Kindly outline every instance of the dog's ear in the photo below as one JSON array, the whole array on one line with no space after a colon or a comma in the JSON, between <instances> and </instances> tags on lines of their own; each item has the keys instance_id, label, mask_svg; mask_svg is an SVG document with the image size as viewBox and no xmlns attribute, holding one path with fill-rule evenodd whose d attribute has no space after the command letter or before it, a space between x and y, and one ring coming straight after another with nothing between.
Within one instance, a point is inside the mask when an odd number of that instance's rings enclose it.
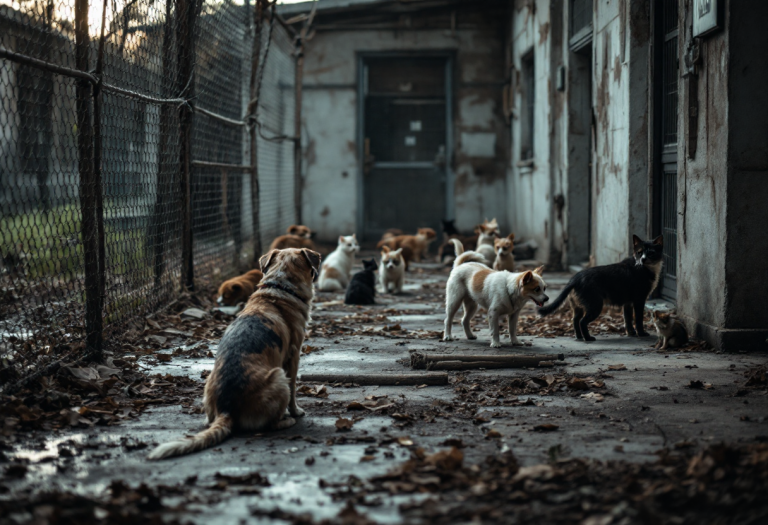
<instances>
[{"instance_id":1,"label":"dog's ear","mask_svg":"<svg viewBox=\"0 0 768 525\"><path fill-rule=\"evenodd\" d=\"M655 245L663 246L663 237L664 236L660 235L651 242Z\"/></svg>"},{"instance_id":2,"label":"dog's ear","mask_svg":"<svg viewBox=\"0 0 768 525\"><path fill-rule=\"evenodd\" d=\"M288 234L296 235L299 230L299 226L295 225L292 225L286 230Z\"/></svg>"},{"instance_id":3,"label":"dog's ear","mask_svg":"<svg viewBox=\"0 0 768 525\"><path fill-rule=\"evenodd\" d=\"M318 276L319 271L321 259L321 255L314 251L305 248L300 251L311 267L313 276L313 280Z\"/></svg>"},{"instance_id":4,"label":"dog's ear","mask_svg":"<svg viewBox=\"0 0 768 525\"><path fill-rule=\"evenodd\" d=\"M643 241L636 235L634 235L632 236L633 240L633 246L637 247L638 245L642 244Z\"/></svg>"},{"instance_id":5,"label":"dog's ear","mask_svg":"<svg viewBox=\"0 0 768 525\"><path fill-rule=\"evenodd\" d=\"M381 248L382 253L388 253L391 251L389 246L385 245L384 244Z\"/></svg>"},{"instance_id":6,"label":"dog's ear","mask_svg":"<svg viewBox=\"0 0 768 525\"><path fill-rule=\"evenodd\" d=\"M544 266L543 265L538 267L532 272L539 276L541 276L543 272L544 268Z\"/></svg>"},{"instance_id":7,"label":"dog's ear","mask_svg":"<svg viewBox=\"0 0 768 525\"><path fill-rule=\"evenodd\" d=\"M271 264L274 257L280 250L275 249L262 256L259 260L261 271L265 274L267 273L269 265Z\"/></svg>"},{"instance_id":8,"label":"dog's ear","mask_svg":"<svg viewBox=\"0 0 768 525\"><path fill-rule=\"evenodd\" d=\"M522 277L522 281L523 285L525 285L529 283L533 278L533 273L530 271L526 271Z\"/></svg>"},{"instance_id":9,"label":"dog's ear","mask_svg":"<svg viewBox=\"0 0 768 525\"><path fill-rule=\"evenodd\" d=\"M513 241L514 241L515 235L514 233L510 233L507 237L508 240Z\"/></svg>"}]
</instances>

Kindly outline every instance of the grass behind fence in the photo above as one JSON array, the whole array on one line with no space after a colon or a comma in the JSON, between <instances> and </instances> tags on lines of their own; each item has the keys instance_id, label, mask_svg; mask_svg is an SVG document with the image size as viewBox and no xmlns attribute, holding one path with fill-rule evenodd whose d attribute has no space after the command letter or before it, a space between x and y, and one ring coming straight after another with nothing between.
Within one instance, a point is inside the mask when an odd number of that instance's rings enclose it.
<instances>
[{"instance_id":1,"label":"grass behind fence","mask_svg":"<svg viewBox=\"0 0 768 525\"><path fill-rule=\"evenodd\" d=\"M55 207L48 211L37 209L26 213L0 218L0 250L6 270L10 273L21 273L31 280L53 277L66 281L81 278L83 270L83 247L81 229L81 215L79 206L74 203ZM105 244L110 257L108 270L111 275L118 276L137 272L142 273L151 272L151 263L146 256L147 236L146 229L123 228L105 220Z\"/></svg>"}]
</instances>

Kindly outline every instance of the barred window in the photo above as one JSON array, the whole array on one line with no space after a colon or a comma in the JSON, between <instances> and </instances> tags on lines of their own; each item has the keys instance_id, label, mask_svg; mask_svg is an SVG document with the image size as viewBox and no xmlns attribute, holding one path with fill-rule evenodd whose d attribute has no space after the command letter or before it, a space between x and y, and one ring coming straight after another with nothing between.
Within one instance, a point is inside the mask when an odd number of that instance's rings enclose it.
<instances>
[{"instance_id":1,"label":"barred window","mask_svg":"<svg viewBox=\"0 0 768 525\"><path fill-rule=\"evenodd\" d=\"M523 91L522 96L521 142L521 160L529 160L534 158L534 132L535 128L534 124L535 106L535 72L534 53L532 51L522 58L522 66L521 70Z\"/></svg>"},{"instance_id":2,"label":"barred window","mask_svg":"<svg viewBox=\"0 0 768 525\"><path fill-rule=\"evenodd\" d=\"M592 40L592 25L593 13L592 0L571 0L569 5L570 23L570 27L569 44L572 51L578 51L586 47Z\"/></svg>"}]
</instances>

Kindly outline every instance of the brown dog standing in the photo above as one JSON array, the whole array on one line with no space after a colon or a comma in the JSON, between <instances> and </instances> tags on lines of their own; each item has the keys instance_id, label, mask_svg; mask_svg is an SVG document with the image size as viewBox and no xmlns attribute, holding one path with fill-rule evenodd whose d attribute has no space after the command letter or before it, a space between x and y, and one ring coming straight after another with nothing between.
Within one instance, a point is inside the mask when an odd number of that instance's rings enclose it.
<instances>
[{"instance_id":1,"label":"brown dog standing","mask_svg":"<svg viewBox=\"0 0 768 525\"><path fill-rule=\"evenodd\" d=\"M318 273L321 255L306 249L272 250L259 260L265 276L257 291L250 298L243 312L227 329L221 339L213 369L206 383L203 402L210 427L189 439L166 443L156 448L147 458L153 460L187 454L214 446L228 437L235 428L252 431L268 428L282 429L292 426L304 412L296 404L295 388L301 347L304 339L314 292L312 284ZM284 414L287 408L291 417Z\"/></svg>"},{"instance_id":2,"label":"brown dog standing","mask_svg":"<svg viewBox=\"0 0 768 525\"><path fill-rule=\"evenodd\" d=\"M376 246L380 249L385 246L393 250L403 248L403 256L407 265L412 261L419 262L427 255L429 244L435 240L436 234L434 230L430 228L419 228L416 235L408 235L384 236Z\"/></svg>"}]
</instances>

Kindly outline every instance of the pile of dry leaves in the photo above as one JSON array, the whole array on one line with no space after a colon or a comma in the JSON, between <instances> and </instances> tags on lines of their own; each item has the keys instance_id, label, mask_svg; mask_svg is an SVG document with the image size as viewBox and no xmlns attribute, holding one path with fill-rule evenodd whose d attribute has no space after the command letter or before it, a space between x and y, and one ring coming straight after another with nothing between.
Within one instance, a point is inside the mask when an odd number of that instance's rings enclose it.
<instances>
[{"instance_id":1,"label":"pile of dry leaves","mask_svg":"<svg viewBox=\"0 0 768 525\"><path fill-rule=\"evenodd\" d=\"M768 444L753 444L739 447L715 445L694 454L660 452L657 462L642 464L613 461L606 462L578 459L565 460L521 468L511 451L488 457L484 464L465 466L461 450L454 448L428 455L421 448L414 451L410 460L386 474L344 489L345 496L355 503L368 504L377 493L400 494L429 494L427 499L420 498L399 507L405 520L421 523L493 522L502 523L580 523L592 525L647 523L661 524L696 523L767 523L768 516Z\"/></svg>"},{"instance_id":2,"label":"pile of dry leaves","mask_svg":"<svg viewBox=\"0 0 768 525\"><path fill-rule=\"evenodd\" d=\"M71 427L90 427L96 425L115 425L128 418L137 417L148 405L162 405L179 404L196 411L194 405L201 395L203 383L188 377L156 374L152 376L143 373L121 359L108 359L105 364L82 367L63 365L55 375L43 377L16 394L0 398L0 439L7 442L15 441L17 432L28 430L50 430Z\"/></svg>"},{"instance_id":3,"label":"pile of dry leaves","mask_svg":"<svg viewBox=\"0 0 768 525\"><path fill-rule=\"evenodd\" d=\"M568 308L562 308L546 317L541 317L536 312L523 313L519 319L518 332L527 335L548 338L560 337L565 336L570 337L574 336L572 317L572 311ZM597 320L590 324L589 329L592 334L621 334L625 333L623 314L618 309L606 308ZM650 314L646 313L645 324L647 330L651 330L652 326L650 318Z\"/></svg>"},{"instance_id":4,"label":"pile of dry leaves","mask_svg":"<svg viewBox=\"0 0 768 525\"><path fill-rule=\"evenodd\" d=\"M461 377L456 381L457 385L455 390L458 400L457 406L467 408L471 410L484 407L533 405L533 401L529 399L522 400L519 396L530 395L554 395L560 393L565 395L586 397L589 393L594 400L601 400L606 393L605 383L602 379L591 377L579 377L569 374L557 373L538 376L524 376L509 378L490 377L486 378L476 377L470 382Z\"/></svg>"},{"instance_id":5,"label":"pile of dry leaves","mask_svg":"<svg viewBox=\"0 0 768 525\"><path fill-rule=\"evenodd\" d=\"M44 525L53 525L132 524L140 522L147 525L178 524L179 521L168 516L169 512L180 509L171 507L163 503L162 498L182 495L186 494L188 487L184 486L176 487L163 486L151 488L144 484L133 489L120 481L113 481L104 497L97 498L64 492L42 493L30 499L0 500L0 524L34 523Z\"/></svg>"}]
</instances>

